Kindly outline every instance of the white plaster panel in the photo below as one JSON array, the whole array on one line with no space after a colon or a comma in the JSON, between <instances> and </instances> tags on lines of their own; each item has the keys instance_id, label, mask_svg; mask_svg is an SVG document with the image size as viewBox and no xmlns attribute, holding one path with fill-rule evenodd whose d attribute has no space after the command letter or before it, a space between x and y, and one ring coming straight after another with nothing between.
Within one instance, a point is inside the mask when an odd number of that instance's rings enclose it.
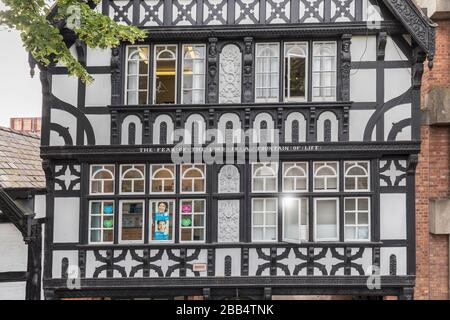
<instances>
[{"instance_id":1,"label":"white plaster panel","mask_svg":"<svg viewBox=\"0 0 450 320\"><path fill-rule=\"evenodd\" d=\"M362 257L354 260L352 262L356 264L361 265L365 275L370 275L372 270L372 248L365 248ZM351 275L355 275L356 276L360 275L358 271L354 268L352 268L351 271ZM352 248L351 251L351 255L356 255L359 250L359 248Z\"/></svg>"},{"instance_id":2,"label":"white plaster panel","mask_svg":"<svg viewBox=\"0 0 450 320\"><path fill-rule=\"evenodd\" d=\"M375 111L373 110L350 110L349 131L349 141L363 141L364 137L364 132L368 122L371 117Z\"/></svg>"},{"instance_id":3,"label":"white plaster panel","mask_svg":"<svg viewBox=\"0 0 450 320\"><path fill-rule=\"evenodd\" d=\"M356 102L376 102L377 81L376 80L376 69L352 69L350 72L350 100Z\"/></svg>"},{"instance_id":4,"label":"white plaster panel","mask_svg":"<svg viewBox=\"0 0 450 320\"><path fill-rule=\"evenodd\" d=\"M124 267L127 277L129 276L133 267L138 265L142 263L135 261L134 261L132 256L130 252L128 252L124 260L117 263L115 264L118 266ZM122 277L120 273L121 272L119 272L115 270L114 273L114 277ZM143 273L141 269L139 272L135 274L135 277L142 277ZM137 251L137 253L141 256L143 256L143 251ZM120 249L119 251L115 252L115 256L121 254L121 253Z\"/></svg>"},{"instance_id":5,"label":"white plaster panel","mask_svg":"<svg viewBox=\"0 0 450 320\"><path fill-rule=\"evenodd\" d=\"M75 77L71 77L67 75L52 75L52 87L51 91L54 96L63 101L73 106L77 106L78 84L78 79Z\"/></svg>"},{"instance_id":6,"label":"white plaster panel","mask_svg":"<svg viewBox=\"0 0 450 320\"><path fill-rule=\"evenodd\" d=\"M24 242L21 234L16 228L13 224L7 223L2 223L0 226L0 272L25 271L27 270L27 258L28 252L27 247Z\"/></svg>"},{"instance_id":7,"label":"white plaster panel","mask_svg":"<svg viewBox=\"0 0 450 320\"><path fill-rule=\"evenodd\" d=\"M389 110L384 114L385 120L385 126L384 131L385 139L387 140L389 133L393 126L393 124L397 123L402 120L406 119L411 118L411 104L403 104ZM400 141L411 140L411 126L409 126L404 128L401 132L398 133L396 137L396 141Z\"/></svg>"},{"instance_id":8,"label":"white plaster panel","mask_svg":"<svg viewBox=\"0 0 450 320\"><path fill-rule=\"evenodd\" d=\"M390 257L393 253L396 257L397 265L397 275L407 275L407 252L406 247L386 247L380 249L380 272L381 276L390 274L389 270L390 264Z\"/></svg>"},{"instance_id":9,"label":"white plaster panel","mask_svg":"<svg viewBox=\"0 0 450 320\"><path fill-rule=\"evenodd\" d=\"M257 249L249 249L249 275L251 276L255 276L257 272L258 266L261 264L267 263L268 261L260 259L259 259L257 251ZM266 276L270 275L270 268L266 268L261 274L261 276ZM261 249L263 253L270 256L270 249L264 248L262 249Z\"/></svg>"},{"instance_id":10,"label":"white plaster panel","mask_svg":"<svg viewBox=\"0 0 450 320\"><path fill-rule=\"evenodd\" d=\"M204 249L199 252L198 259L188 263L195 265L195 264L199 264L207 266L207 251L208 250ZM187 268L186 273L186 277L195 277L195 276L194 272ZM205 271L199 271L200 277L204 277L207 276L207 269L206 267ZM195 249L188 249L186 253L187 256L191 256L195 251Z\"/></svg>"},{"instance_id":11,"label":"white plaster panel","mask_svg":"<svg viewBox=\"0 0 450 320\"><path fill-rule=\"evenodd\" d=\"M175 261L170 260L166 250L164 252L160 260L153 262L154 265L161 267L163 273L165 277L169 268L170 267L178 263ZM177 269L172 272L170 276L173 277L179 277L179 269ZM150 277L159 277L157 273L155 271L151 270L150 271ZM172 253L177 256L181 255L180 254L180 250L172 250ZM152 250L150 255L154 255L157 253Z\"/></svg>"},{"instance_id":12,"label":"white plaster panel","mask_svg":"<svg viewBox=\"0 0 450 320\"><path fill-rule=\"evenodd\" d=\"M93 278L96 268L100 267L103 263L99 261L97 261L93 251L87 251L86 256L86 278ZM107 275L105 270L98 275L98 278L106 278ZM106 256L106 252L104 249L103 251L99 251L99 254L105 257Z\"/></svg>"},{"instance_id":13,"label":"white plaster panel","mask_svg":"<svg viewBox=\"0 0 450 320\"><path fill-rule=\"evenodd\" d=\"M376 61L376 36L353 36L351 40L351 54L352 62L367 61Z\"/></svg>"},{"instance_id":14,"label":"white plaster panel","mask_svg":"<svg viewBox=\"0 0 450 320\"><path fill-rule=\"evenodd\" d=\"M55 109L51 109L51 122L58 124L65 128L68 128L70 136L72 137L73 143L75 143L76 139L77 120L74 116L67 112L63 110ZM50 142L50 146L57 146L64 145L64 141L62 137L61 138L57 132L51 131Z\"/></svg>"},{"instance_id":15,"label":"white plaster panel","mask_svg":"<svg viewBox=\"0 0 450 320\"><path fill-rule=\"evenodd\" d=\"M78 55L76 50L76 46L74 43L69 49L69 50L71 54L76 60L78 59ZM65 67L65 65L63 63L59 62L56 65L56 67Z\"/></svg>"},{"instance_id":16,"label":"white plaster panel","mask_svg":"<svg viewBox=\"0 0 450 320\"><path fill-rule=\"evenodd\" d=\"M378 5L374 5L369 2L369 0L363 0L363 21L369 21L373 22L382 21L385 19L382 16L381 11ZM377 25L372 23L371 25L372 27L376 27Z\"/></svg>"},{"instance_id":17,"label":"white plaster panel","mask_svg":"<svg viewBox=\"0 0 450 320\"><path fill-rule=\"evenodd\" d=\"M230 255L231 259L231 276L241 276L241 249L237 248L233 249L216 249L215 270L215 275L218 277L225 277L225 257Z\"/></svg>"},{"instance_id":18,"label":"white plaster panel","mask_svg":"<svg viewBox=\"0 0 450 320\"><path fill-rule=\"evenodd\" d=\"M25 300L26 296L26 282L16 282L12 283L0 283L0 300Z\"/></svg>"},{"instance_id":19,"label":"white plaster panel","mask_svg":"<svg viewBox=\"0 0 450 320\"><path fill-rule=\"evenodd\" d=\"M34 212L36 215L35 217L36 219L43 218L46 216L46 195L36 195L34 198Z\"/></svg>"},{"instance_id":20,"label":"white plaster panel","mask_svg":"<svg viewBox=\"0 0 450 320\"><path fill-rule=\"evenodd\" d=\"M385 102L386 102L405 93L412 85L411 80L411 74L409 69L403 68L398 69L385 69Z\"/></svg>"},{"instance_id":21,"label":"white plaster panel","mask_svg":"<svg viewBox=\"0 0 450 320\"><path fill-rule=\"evenodd\" d=\"M54 243L62 243L79 242L79 216L80 198L55 198L54 203Z\"/></svg>"},{"instance_id":22,"label":"white plaster panel","mask_svg":"<svg viewBox=\"0 0 450 320\"><path fill-rule=\"evenodd\" d=\"M406 239L406 193L393 193L385 194L381 193L380 196L380 237L382 240L393 239Z\"/></svg>"},{"instance_id":23,"label":"white plaster panel","mask_svg":"<svg viewBox=\"0 0 450 320\"><path fill-rule=\"evenodd\" d=\"M52 277L57 279L62 278L62 262L64 258L67 258L68 260L69 269L68 270L70 278L75 278L78 276L76 271L78 267L78 251L53 251L52 270Z\"/></svg>"},{"instance_id":24,"label":"white plaster panel","mask_svg":"<svg viewBox=\"0 0 450 320\"><path fill-rule=\"evenodd\" d=\"M88 47L87 50L87 55L86 60L87 66L110 66L111 64L111 50L110 48L104 49L96 48L92 48Z\"/></svg>"},{"instance_id":25,"label":"white plaster panel","mask_svg":"<svg viewBox=\"0 0 450 320\"><path fill-rule=\"evenodd\" d=\"M86 107L95 106L106 106L111 104L111 74L97 74L91 76L94 78L94 82L86 85L86 98L85 103Z\"/></svg>"},{"instance_id":26,"label":"white plaster panel","mask_svg":"<svg viewBox=\"0 0 450 320\"><path fill-rule=\"evenodd\" d=\"M402 51L390 36L388 36L387 39L385 51L385 60L388 61L399 61L399 60L403 61L407 61L408 59L404 54Z\"/></svg>"},{"instance_id":27,"label":"white plaster panel","mask_svg":"<svg viewBox=\"0 0 450 320\"><path fill-rule=\"evenodd\" d=\"M90 122L94 131L96 145L109 145L111 140L110 138L111 132L111 119L110 115L86 115ZM86 137L84 141L87 141Z\"/></svg>"}]
</instances>

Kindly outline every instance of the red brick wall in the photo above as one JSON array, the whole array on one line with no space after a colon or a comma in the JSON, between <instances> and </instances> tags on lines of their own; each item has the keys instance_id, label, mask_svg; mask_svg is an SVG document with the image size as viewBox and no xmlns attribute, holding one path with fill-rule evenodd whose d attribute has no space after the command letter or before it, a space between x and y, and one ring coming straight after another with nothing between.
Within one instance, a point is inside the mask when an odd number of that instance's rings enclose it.
<instances>
[{"instance_id":1,"label":"red brick wall","mask_svg":"<svg viewBox=\"0 0 450 320\"><path fill-rule=\"evenodd\" d=\"M416 175L416 234L417 248L416 253L417 273L415 299L449 299L449 281L448 277L449 269L448 247L449 243L447 235L433 235L429 233L428 217L429 213L429 200L450 198L449 188L450 184L450 128L446 126L439 127L422 125L421 134L422 143ZM422 102L428 92L435 87L450 87L450 21L438 21L436 48L436 55L433 68L430 72L426 66L423 79L422 94Z\"/></svg>"}]
</instances>

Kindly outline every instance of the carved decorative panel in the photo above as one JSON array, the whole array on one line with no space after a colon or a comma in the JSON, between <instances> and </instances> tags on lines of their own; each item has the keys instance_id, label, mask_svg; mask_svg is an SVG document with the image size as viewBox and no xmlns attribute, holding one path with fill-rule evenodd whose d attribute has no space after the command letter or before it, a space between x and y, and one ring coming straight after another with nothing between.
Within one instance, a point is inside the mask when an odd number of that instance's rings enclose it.
<instances>
[{"instance_id":1,"label":"carved decorative panel","mask_svg":"<svg viewBox=\"0 0 450 320\"><path fill-rule=\"evenodd\" d=\"M407 169L406 160L395 160L380 160L380 186L385 187L393 187L406 186L406 175Z\"/></svg>"},{"instance_id":2,"label":"carved decorative panel","mask_svg":"<svg viewBox=\"0 0 450 320\"><path fill-rule=\"evenodd\" d=\"M240 209L239 211L240 204L240 200L218 200L218 242L239 242L239 219Z\"/></svg>"},{"instance_id":3,"label":"carved decorative panel","mask_svg":"<svg viewBox=\"0 0 450 320\"><path fill-rule=\"evenodd\" d=\"M220 55L219 87L219 103L241 103L241 98L242 54L239 48L233 44L229 44L224 47Z\"/></svg>"},{"instance_id":4,"label":"carved decorative panel","mask_svg":"<svg viewBox=\"0 0 450 320\"><path fill-rule=\"evenodd\" d=\"M206 25L222 25L227 24L227 9L228 11L227 1L223 0L204 0L203 17L203 23Z\"/></svg>"},{"instance_id":5,"label":"carved decorative panel","mask_svg":"<svg viewBox=\"0 0 450 320\"><path fill-rule=\"evenodd\" d=\"M226 165L221 168L218 177L218 193L240 193L240 175L239 171L236 166L232 165Z\"/></svg>"},{"instance_id":6,"label":"carved decorative panel","mask_svg":"<svg viewBox=\"0 0 450 320\"><path fill-rule=\"evenodd\" d=\"M140 2L140 15L139 26L162 26L164 18L164 0L145 0Z\"/></svg>"},{"instance_id":7,"label":"carved decorative panel","mask_svg":"<svg viewBox=\"0 0 450 320\"><path fill-rule=\"evenodd\" d=\"M260 1L258 0L235 0L235 24L259 24L259 19Z\"/></svg>"},{"instance_id":8,"label":"carved decorative panel","mask_svg":"<svg viewBox=\"0 0 450 320\"><path fill-rule=\"evenodd\" d=\"M331 21L336 22L344 22L355 21L355 0L332 0L331 3Z\"/></svg>"},{"instance_id":9,"label":"carved decorative panel","mask_svg":"<svg viewBox=\"0 0 450 320\"><path fill-rule=\"evenodd\" d=\"M120 22L131 25L132 24L133 16L133 1L127 0L118 0L112 1L112 0L109 2L110 6L110 16L114 21L119 22Z\"/></svg>"},{"instance_id":10,"label":"carved decorative panel","mask_svg":"<svg viewBox=\"0 0 450 320\"><path fill-rule=\"evenodd\" d=\"M172 20L173 25L196 25L197 4L197 0L173 0L173 22Z\"/></svg>"},{"instance_id":11,"label":"carved decorative panel","mask_svg":"<svg viewBox=\"0 0 450 320\"><path fill-rule=\"evenodd\" d=\"M81 174L81 170L80 165L55 165L55 190L60 191L71 191L80 190Z\"/></svg>"},{"instance_id":12,"label":"carved decorative panel","mask_svg":"<svg viewBox=\"0 0 450 320\"><path fill-rule=\"evenodd\" d=\"M323 22L325 15L324 7L325 0L300 0L300 4L299 23L316 23Z\"/></svg>"},{"instance_id":13,"label":"carved decorative panel","mask_svg":"<svg viewBox=\"0 0 450 320\"><path fill-rule=\"evenodd\" d=\"M281 23L290 23L290 10L291 0L266 0L266 23L280 24Z\"/></svg>"}]
</instances>

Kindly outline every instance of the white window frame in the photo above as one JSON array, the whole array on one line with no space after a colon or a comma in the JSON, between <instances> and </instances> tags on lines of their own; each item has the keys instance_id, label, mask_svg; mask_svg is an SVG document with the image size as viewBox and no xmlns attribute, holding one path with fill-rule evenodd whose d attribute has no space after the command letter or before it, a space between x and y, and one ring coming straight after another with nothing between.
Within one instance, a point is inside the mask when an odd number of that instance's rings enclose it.
<instances>
[{"instance_id":1,"label":"white window frame","mask_svg":"<svg viewBox=\"0 0 450 320\"><path fill-rule=\"evenodd\" d=\"M114 242L115 235L114 234L114 227L116 222L115 219L115 212L116 210L115 205L115 201L113 200L92 200L90 201L89 202L89 234L88 239L89 239L88 243L91 244L113 244ZM113 211L111 215L107 215L105 216L112 217L113 223L113 227L111 228L105 228L104 225L104 204L107 203L112 203L113 205ZM103 237L105 229L106 230L112 230L113 237L113 241L103 241ZM101 203L101 207L100 214L92 214L92 203L97 202ZM92 222L92 218L93 216L101 218L100 227L96 228L92 228L91 224ZM100 237L101 241L92 241L91 235L91 231L93 231L94 230L99 230L100 232Z\"/></svg>"},{"instance_id":2,"label":"white window frame","mask_svg":"<svg viewBox=\"0 0 450 320\"><path fill-rule=\"evenodd\" d=\"M115 173L116 169L114 164L91 164L90 167L89 188L89 194L92 195L114 195L115 193ZM107 171L112 175L112 179L94 179L93 176L103 170ZM102 190L103 192L97 193L93 193L92 190L92 182L94 181L101 181ZM104 181L112 181L113 185L113 191L111 192L104 192L104 185ZM114 168L114 172L112 172L108 169L104 168L109 166L111 166ZM94 167L101 167L103 168L94 172L94 170L93 172Z\"/></svg>"},{"instance_id":3,"label":"white window frame","mask_svg":"<svg viewBox=\"0 0 450 320\"><path fill-rule=\"evenodd\" d=\"M168 47L173 46L175 47L175 59L161 59L163 62L164 60L171 61L175 61L175 86L174 90L175 92L175 96L174 103L176 104L178 100L178 66L178 45L176 44L155 44L154 47L153 76L153 104L157 104L156 102L157 92L156 93L157 64L158 61L157 56L158 55L157 50L158 47L164 47L165 49L161 52L158 54L160 54L168 49L169 52ZM165 105L163 104L158 104L159 105Z\"/></svg>"},{"instance_id":4,"label":"white window frame","mask_svg":"<svg viewBox=\"0 0 450 320\"><path fill-rule=\"evenodd\" d=\"M283 162L282 171L283 169L282 176L282 188L283 192L296 193L308 192L309 188L309 163L307 162ZM304 171L302 167L298 166L300 164L305 164L306 166L306 170L305 175L304 177L300 176L291 177L286 176L286 171L290 170L293 168L298 168L303 171ZM297 182L296 178L297 179L301 178L299 179L303 178L306 179L306 188L303 190L296 190ZM294 179L294 190L287 190L285 186L285 179ZM290 164L294 165L293 166L285 170L285 166Z\"/></svg>"},{"instance_id":5,"label":"white window frame","mask_svg":"<svg viewBox=\"0 0 450 320\"><path fill-rule=\"evenodd\" d=\"M251 221L251 234L252 242L257 242L271 243L278 242L278 198L252 198ZM263 200L264 202L263 207L263 211L256 212L263 215L263 224L261 225L255 226L253 217L255 213L254 206L255 208L254 202L258 200ZM266 228L272 228L275 227L275 240L268 240L264 239L266 234ZM275 225L266 225L266 213L275 213L276 218ZM263 232L263 240L259 240L254 238L254 228L262 228ZM275 211L267 211L267 200L275 200Z\"/></svg>"},{"instance_id":6,"label":"white window frame","mask_svg":"<svg viewBox=\"0 0 450 320\"><path fill-rule=\"evenodd\" d=\"M145 185L146 169L146 165L144 164L121 164L120 167L120 180L119 178L120 191L119 193L124 195L131 194L145 194ZM129 171L133 171L134 170L139 172L143 175L141 179L135 178L124 178L125 174ZM132 191L130 192L125 192L122 190L122 186L124 181L131 181ZM135 182L137 181L142 181L144 190L141 192L135 192ZM125 166L130 166L132 167L124 172L123 169L124 165ZM143 172L142 172L138 169L135 167L143 167Z\"/></svg>"},{"instance_id":7,"label":"white window frame","mask_svg":"<svg viewBox=\"0 0 450 320\"><path fill-rule=\"evenodd\" d=\"M146 104L148 104L149 98L149 82L150 76L149 78L150 72L150 53L151 55L150 46L148 45L130 45L126 47L126 55L125 78L125 98L124 96L125 101L125 105L130 105L128 102L128 97L129 91L135 93L137 93L138 96L137 99L139 105L139 92L144 92L144 90L147 94L146 99ZM128 72L128 66L130 59L129 60L130 49L132 48L147 48L148 52L148 54L147 65L148 65L146 74L140 74L139 65L138 68L138 74L134 75L129 75ZM131 76L138 76L137 90L128 90L128 77ZM139 77L147 76L147 90L139 89ZM142 61L146 61L143 59L139 59L138 62Z\"/></svg>"},{"instance_id":8,"label":"white window frame","mask_svg":"<svg viewBox=\"0 0 450 320\"><path fill-rule=\"evenodd\" d=\"M145 200L136 200L129 199L125 200L120 200L119 203L119 234L119 243L122 244L143 244L144 242L145 230L144 225L145 227L145 212L146 208L145 204ZM137 240L122 240L122 228L123 208L123 204L125 203L141 203L142 205L142 221L143 221L141 229L142 230L142 234L141 239Z\"/></svg>"},{"instance_id":9,"label":"white window frame","mask_svg":"<svg viewBox=\"0 0 450 320\"><path fill-rule=\"evenodd\" d=\"M313 61L311 69L312 69L312 101L337 101L337 56L338 58L337 51L337 41L314 41L312 45L312 57ZM335 61L333 66L333 70L314 70L314 57L327 57L325 56L318 56L314 55L314 50L315 46L326 45L330 45L330 44L334 46L334 56L329 57L334 57ZM314 88L323 88L321 87L314 87L315 74L319 75L323 73L334 73L334 84L335 82L334 91L334 97L314 97Z\"/></svg>"},{"instance_id":10,"label":"white window frame","mask_svg":"<svg viewBox=\"0 0 450 320\"><path fill-rule=\"evenodd\" d=\"M370 197L345 197L344 200L344 241L349 242L369 242L371 238L371 201ZM368 239L362 239L358 238L354 239L348 239L346 232L346 227L356 227L356 236L358 236L358 229L361 227L368 227ZM355 210L345 210L345 204L346 200L351 200L351 199L355 200ZM368 207L367 211L365 210L359 210L358 203L360 199L366 199L368 202ZM368 224L359 224L359 213L367 213L368 217ZM347 224L347 215L348 211L355 214L355 224Z\"/></svg>"},{"instance_id":11,"label":"white window frame","mask_svg":"<svg viewBox=\"0 0 450 320\"><path fill-rule=\"evenodd\" d=\"M206 165L204 164L181 164L180 167L180 177L181 175L180 182L180 194L202 194L206 193ZM202 178L184 178L185 174L191 169L195 170L199 170L202 174ZM195 180L201 180L199 179L203 179L204 183L203 184L203 190L201 191L194 191L195 188L194 183ZM191 181L191 191L183 191L183 187L182 189L184 179L190 179ZM194 167L197 166L203 166L203 172L201 172L201 170L197 168ZM190 166L191 168L186 169L186 172L183 172L183 168L187 166Z\"/></svg>"},{"instance_id":12,"label":"white window frame","mask_svg":"<svg viewBox=\"0 0 450 320\"><path fill-rule=\"evenodd\" d=\"M337 197L321 197L319 198L314 198L314 241L318 242L322 242L339 241L340 237L340 230L339 215L340 217L339 210L339 198ZM318 238L317 235L317 220L318 222L317 216L318 212L317 211L317 202L320 201L328 201L331 200L335 201L336 205L336 225L337 237L335 238Z\"/></svg>"},{"instance_id":13,"label":"white window frame","mask_svg":"<svg viewBox=\"0 0 450 320\"><path fill-rule=\"evenodd\" d=\"M308 82L309 74L309 42L284 42L283 69L286 73L286 59L288 59L288 70L290 70L290 56L298 57L295 55L288 54L286 47L290 45L299 46L306 46L305 53L306 51L305 62L305 98L297 97L291 98L290 95L286 96L286 88L288 93L290 92L289 87L290 89L290 75L284 74L283 79L283 98L285 102L303 102L308 100L308 90L309 80ZM286 76L287 78L288 81L286 81Z\"/></svg>"},{"instance_id":14,"label":"white window frame","mask_svg":"<svg viewBox=\"0 0 450 320\"><path fill-rule=\"evenodd\" d=\"M182 57L182 66L181 71L182 69L181 82L181 103L183 104L185 103L184 98L184 89L185 91L184 82L184 77L185 75L184 70L185 60L185 48L188 47L192 47L195 52L195 48L200 47L204 48L204 55L203 60L204 72L205 73L201 74L203 77L202 101L200 102L193 102L190 104L204 104L206 101L206 62L207 49L205 44L183 44L182 49L183 56ZM193 88L189 89L192 93L195 91L200 91L200 89L196 89ZM202 59L196 58L194 59L188 59L194 61L200 60ZM194 74L193 72L193 80L195 75L199 75L200 74Z\"/></svg>"},{"instance_id":15,"label":"white window frame","mask_svg":"<svg viewBox=\"0 0 450 320\"><path fill-rule=\"evenodd\" d=\"M281 61L280 52L280 43L276 42L262 42L260 43L256 43L255 50L255 102L279 102L280 98L280 59ZM268 88L257 87L257 78L258 74L267 74L267 72L262 73L257 71L258 59L272 59L277 58L278 60L277 77L278 79L276 88L269 87L269 91L270 90L277 90L277 97L258 97L257 92L258 94L258 89L268 89ZM262 47L269 46L274 45L276 46L277 57L270 57L260 56L258 50ZM271 77L274 75L270 71ZM260 49L263 50L265 49Z\"/></svg>"},{"instance_id":16,"label":"white window frame","mask_svg":"<svg viewBox=\"0 0 450 320\"><path fill-rule=\"evenodd\" d=\"M179 210L179 243L205 243L206 241L206 234L207 220L206 222L207 217L206 213L207 209L207 204L206 199L180 199ZM204 209L203 213L199 214L194 211L188 215L192 216L192 225L189 227L183 227L182 224L182 214L183 216L182 207L182 203L185 201L192 201L192 209L196 208L194 202L197 201L203 201L204 205ZM195 227L193 224L194 224L194 216L197 215L203 215L204 219L204 225L201 229L203 229L203 240L192 240L188 241L186 240L182 240L182 230L185 229L191 229L191 239L193 238L195 229L200 229L199 227Z\"/></svg>"},{"instance_id":17,"label":"white window frame","mask_svg":"<svg viewBox=\"0 0 450 320\"><path fill-rule=\"evenodd\" d=\"M344 161L344 191L354 192L365 191L370 191L370 161ZM367 171L367 175L363 176L358 175L356 176L348 176L348 171L355 166ZM362 178L367 178L367 188L365 189L359 189L358 186L358 180ZM353 178L355 182L355 189L347 189L346 180L348 178ZM358 164L363 163L367 164L367 170L362 167ZM348 169L345 168L348 163L350 166Z\"/></svg>"},{"instance_id":18,"label":"white window frame","mask_svg":"<svg viewBox=\"0 0 450 320\"><path fill-rule=\"evenodd\" d=\"M298 243L307 242L309 241L309 198L307 197L296 197L294 198L283 198L282 218L283 234L283 241L286 242ZM286 216L286 202L289 201L294 201L298 202L298 206L300 209L299 213L298 211L299 216L299 220L298 227L299 230L298 239L291 239L286 236L285 222ZM301 216L303 213L301 210L302 206L301 205L301 201L306 201L306 240L302 240L301 233L301 226L302 228L301 220Z\"/></svg>"},{"instance_id":19,"label":"white window frame","mask_svg":"<svg viewBox=\"0 0 450 320\"><path fill-rule=\"evenodd\" d=\"M156 195L156 194L160 195L167 194L175 194L176 190L176 165L172 164L151 164L150 167L150 180L149 193L152 194ZM167 170L171 172L172 173L174 189L172 192L154 192L152 191L153 183L154 180L160 180L164 183L162 183L163 187L165 186L165 182L170 180L172 179L167 179L155 178L155 174L161 170ZM155 170L154 169L155 166L162 166L162 168ZM173 167L173 172L169 169L166 167Z\"/></svg>"},{"instance_id":20,"label":"white window frame","mask_svg":"<svg viewBox=\"0 0 450 320\"><path fill-rule=\"evenodd\" d=\"M340 188L339 179L339 162L337 161L315 161L317 162L313 162L313 191L316 192L338 192ZM325 176L317 176L316 173L324 166L330 167L333 171L334 169L328 165L330 164L336 164L336 175L334 176L327 175ZM324 181L324 185L325 189L321 190L320 189L316 189L316 178L321 178L325 179ZM327 188L328 184L328 179L330 179L331 178L336 178L336 189L329 189ZM318 168L316 171L315 166L315 165L320 163L324 164Z\"/></svg>"},{"instance_id":21,"label":"white window frame","mask_svg":"<svg viewBox=\"0 0 450 320\"><path fill-rule=\"evenodd\" d=\"M252 163L252 175L251 179L252 189L252 193L274 193L278 192L278 173L279 167L278 163L262 162L260 163ZM255 169L256 164L257 165L262 165L271 169L273 169L269 166L272 164L275 164L274 175L273 177L255 177L255 174L257 170L261 169L262 168ZM266 179L268 178L272 179L275 178L275 189L273 190L266 190ZM263 180L263 191L256 191L255 188L255 179L259 179Z\"/></svg>"},{"instance_id":22,"label":"white window frame","mask_svg":"<svg viewBox=\"0 0 450 320\"><path fill-rule=\"evenodd\" d=\"M149 202L149 227L149 243L175 243L176 217L176 204L174 199L156 199L158 200L151 199ZM154 235L152 231L152 224L154 223L153 218L153 203L158 203L161 202L165 202L169 204L169 211L170 209L170 204L171 202L173 207L172 218L170 222L172 225L172 231L171 236L172 240L157 240L153 239ZM181 220L180 218L180 222L181 224ZM180 209L181 211L181 206Z\"/></svg>"}]
</instances>

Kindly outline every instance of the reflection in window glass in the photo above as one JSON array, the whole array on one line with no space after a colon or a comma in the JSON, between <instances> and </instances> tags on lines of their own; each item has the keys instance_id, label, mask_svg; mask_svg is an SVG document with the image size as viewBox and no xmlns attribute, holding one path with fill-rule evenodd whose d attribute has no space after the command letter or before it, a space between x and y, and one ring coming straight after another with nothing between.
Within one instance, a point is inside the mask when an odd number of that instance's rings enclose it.
<instances>
[{"instance_id":1,"label":"reflection in window glass","mask_svg":"<svg viewBox=\"0 0 450 320\"><path fill-rule=\"evenodd\" d=\"M305 100L306 96L306 88L307 58L308 44L304 41L299 43L285 43L285 49L284 62L285 74L284 84L285 86L284 91L285 101L298 101Z\"/></svg>"},{"instance_id":2,"label":"reflection in window glass","mask_svg":"<svg viewBox=\"0 0 450 320\"><path fill-rule=\"evenodd\" d=\"M308 198L284 198L283 201L283 240L286 241L298 243L302 241L308 241Z\"/></svg>"},{"instance_id":3,"label":"reflection in window glass","mask_svg":"<svg viewBox=\"0 0 450 320\"><path fill-rule=\"evenodd\" d=\"M313 42L313 73L312 77L313 87L313 100L318 101L332 101L336 100L336 57L337 47L336 42Z\"/></svg>"},{"instance_id":4,"label":"reflection in window glass","mask_svg":"<svg viewBox=\"0 0 450 320\"><path fill-rule=\"evenodd\" d=\"M205 211L206 205L205 200L201 199L196 200L182 200L180 207L180 242L185 242L196 241L201 242L205 241Z\"/></svg>"},{"instance_id":5,"label":"reflection in window glass","mask_svg":"<svg viewBox=\"0 0 450 320\"><path fill-rule=\"evenodd\" d=\"M205 102L205 61L206 45L183 45L183 91L182 102L185 104L200 104Z\"/></svg>"},{"instance_id":6,"label":"reflection in window glass","mask_svg":"<svg viewBox=\"0 0 450 320\"><path fill-rule=\"evenodd\" d=\"M314 162L314 191L338 191L338 162Z\"/></svg>"},{"instance_id":7,"label":"reflection in window glass","mask_svg":"<svg viewBox=\"0 0 450 320\"><path fill-rule=\"evenodd\" d=\"M278 163L256 163L252 165L253 178L252 181L252 192L276 192L278 188L277 184L278 184Z\"/></svg>"},{"instance_id":8,"label":"reflection in window glass","mask_svg":"<svg viewBox=\"0 0 450 320\"><path fill-rule=\"evenodd\" d=\"M89 205L90 207L89 211L90 213L90 222L89 231L90 229L89 242L92 243L113 243L114 239L113 235L114 233L114 201L90 201Z\"/></svg>"},{"instance_id":9,"label":"reflection in window glass","mask_svg":"<svg viewBox=\"0 0 450 320\"><path fill-rule=\"evenodd\" d=\"M364 240L369 240L370 213L369 206L369 198L364 198L346 198L344 206L345 218L344 226L345 230L345 241Z\"/></svg>"},{"instance_id":10,"label":"reflection in window glass","mask_svg":"<svg viewBox=\"0 0 450 320\"><path fill-rule=\"evenodd\" d=\"M162 165L151 165L151 193L175 193L175 165Z\"/></svg>"},{"instance_id":11,"label":"reflection in window glass","mask_svg":"<svg viewBox=\"0 0 450 320\"><path fill-rule=\"evenodd\" d=\"M121 217L120 240L122 242L143 242L143 227L144 211L143 209L144 205L144 201L121 201L121 209L120 213Z\"/></svg>"},{"instance_id":12,"label":"reflection in window glass","mask_svg":"<svg viewBox=\"0 0 450 320\"><path fill-rule=\"evenodd\" d=\"M283 163L283 191L291 192L300 191L308 191L308 163L304 162L300 162L298 163Z\"/></svg>"},{"instance_id":13,"label":"reflection in window glass","mask_svg":"<svg viewBox=\"0 0 450 320\"><path fill-rule=\"evenodd\" d=\"M172 104L176 103L176 89L177 49L177 45L155 45L155 73L154 100L155 104Z\"/></svg>"},{"instance_id":14,"label":"reflection in window glass","mask_svg":"<svg viewBox=\"0 0 450 320\"><path fill-rule=\"evenodd\" d=\"M277 200L279 199L273 198L253 198L252 201L252 241L277 241Z\"/></svg>"},{"instance_id":15,"label":"reflection in window glass","mask_svg":"<svg viewBox=\"0 0 450 320\"><path fill-rule=\"evenodd\" d=\"M205 176L205 172L206 168L204 164L186 164L181 166L181 176L182 174L181 183L181 193L203 193L206 191L205 186L206 181Z\"/></svg>"},{"instance_id":16,"label":"reflection in window glass","mask_svg":"<svg viewBox=\"0 0 450 320\"><path fill-rule=\"evenodd\" d=\"M277 101L279 97L279 69L280 51L278 43L270 43L264 44L259 42L256 46L256 71L255 75L256 79L256 100L260 102L268 101L269 102Z\"/></svg>"},{"instance_id":17,"label":"reflection in window glass","mask_svg":"<svg viewBox=\"0 0 450 320\"><path fill-rule=\"evenodd\" d=\"M114 194L114 185L115 165L92 165L91 168L90 191L90 194Z\"/></svg>"},{"instance_id":18,"label":"reflection in window glass","mask_svg":"<svg viewBox=\"0 0 450 320\"><path fill-rule=\"evenodd\" d=\"M320 198L315 198L315 218L316 228L316 241L338 241L339 237L338 212L338 199Z\"/></svg>"},{"instance_id":19,"label":"reflection in window glass","mask_svg":"<svg viewBox=\"0 0 450 320\"><path fill-rule=\"evenodd\" d=\"M121 193L144 193L145 177L145 165L121 165Z\"/></svg>"},{"instance_id":20,"label":"reflection in window glass","mask_svg":"<svg viewBox=\"0 0 450 320\"><path fill-rule=\"evenodd\" d=\"M143 104L148 104L148 87L149 65L149 46L127 46L127 76L126 99L126 103L130 105Z\"/></svg>"},{"instance_id":21,"label":"reflection in window glass","mask_svg":"<svg viewBox=\"0 0 450 320\"><path fill-rule=\"evenodd\" d=\"M369 162L365 161L353 162L348 161L344 163L345 175L345 191L369 191Z\"/></svg>"}]
</instances>

